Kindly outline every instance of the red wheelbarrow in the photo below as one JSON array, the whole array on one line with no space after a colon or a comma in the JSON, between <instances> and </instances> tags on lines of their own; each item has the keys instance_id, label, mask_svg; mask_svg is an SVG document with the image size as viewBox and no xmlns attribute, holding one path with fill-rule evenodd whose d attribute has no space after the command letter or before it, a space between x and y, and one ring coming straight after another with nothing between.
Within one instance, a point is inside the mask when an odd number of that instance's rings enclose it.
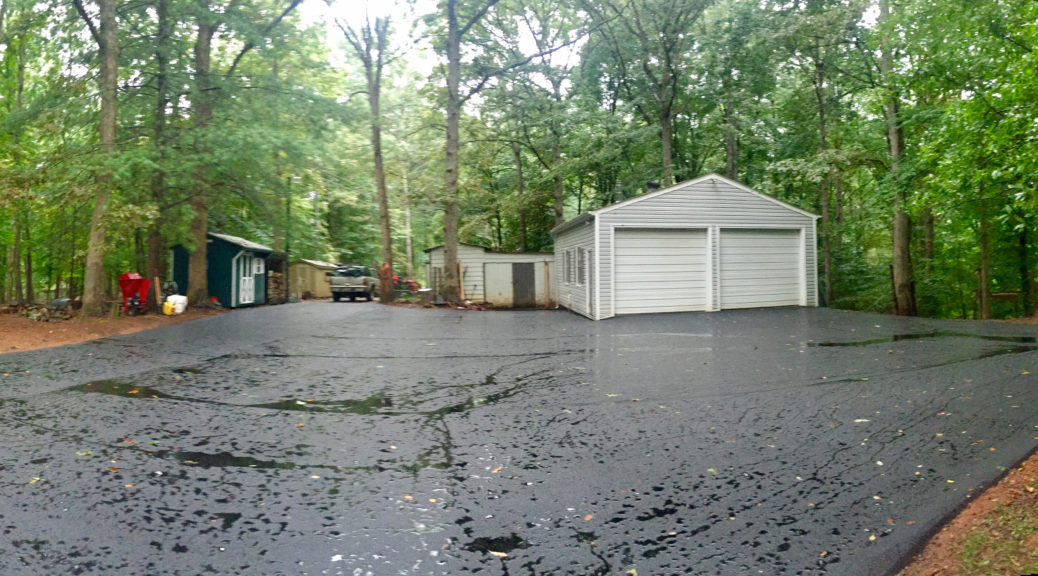
<instances>
[{"instance_id":1,"label":"red wheelbarrow","mask_svg":"<svg viewBox=\"0 0 1038 576\"><path fill-rule=\"evenodd\" d=\"M138 274L133 272L131 273L124 273L119 276L119 284L122 295L122 302L123 312L128 315L132 316L145 313L147 308L145 303L147 299L150 285L149 281Z\"/></svg>"}]
</instances>

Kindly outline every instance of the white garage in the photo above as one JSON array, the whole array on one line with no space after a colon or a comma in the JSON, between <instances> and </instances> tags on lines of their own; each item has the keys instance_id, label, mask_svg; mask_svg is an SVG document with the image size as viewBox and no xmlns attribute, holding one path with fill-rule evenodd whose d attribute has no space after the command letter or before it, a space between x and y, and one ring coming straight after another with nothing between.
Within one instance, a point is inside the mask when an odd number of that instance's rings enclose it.
<instances>
[{"instance_id":1,"label":"white garage","mask_svg":"<svg viewBox=\"0 0 1038 576\"><path fill-rule=\"evenodd\" d=\"M555 276L559 305L596 320L624 314L701 311L782 306L817 306L816 242L816 216L717 175L710 175L585 213L553 229L557 265Z\"/></svg>"}]
</instances>

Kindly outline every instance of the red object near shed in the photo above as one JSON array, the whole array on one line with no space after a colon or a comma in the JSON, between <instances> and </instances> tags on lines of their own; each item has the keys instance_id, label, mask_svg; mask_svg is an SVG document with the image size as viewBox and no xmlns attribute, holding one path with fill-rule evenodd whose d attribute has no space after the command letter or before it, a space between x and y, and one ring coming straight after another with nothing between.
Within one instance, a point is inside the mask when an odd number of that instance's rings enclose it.
<instances>
[{"instance_id":1,"label":"red object near shed","mask_svg":"<svg viewBox=\"0 0 1038 576\"><path fill-rule=\"evenodd\" d=\"M146 301L150 285L150 281L135 272L124 273L119 276L119 285L122 296L122 309L125 314L131 315L143 314L146 310Z\"/></svg>"}]
</instances>

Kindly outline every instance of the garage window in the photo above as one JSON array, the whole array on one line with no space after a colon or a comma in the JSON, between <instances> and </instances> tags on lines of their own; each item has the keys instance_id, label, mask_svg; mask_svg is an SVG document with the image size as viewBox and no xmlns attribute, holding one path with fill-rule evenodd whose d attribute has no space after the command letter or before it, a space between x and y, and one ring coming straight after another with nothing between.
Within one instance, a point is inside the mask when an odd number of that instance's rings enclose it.
<instances>
[{"instance_id":1,"label":"garage window","mask_svg":"<svg viewBox=\"0 0 1038 576\"><path fill-rule=\"evenodd\" d=\"M564 261L565 273L565 284L571 284L575 283L576 277L574 262L576 249L568 249L565 253Z\"/></svg>"},{"instance_id":2,"label":"garage window","mask_svg":"<svg viewBox=\"0 0 1038 576\"><path fill-rule=\"evenodd\" d=\"M576 275L576 284L582 286L586 284L588 263L589 255L588 257L589 250L580 247L577 252Z\"/></svg>"}]
</instances>

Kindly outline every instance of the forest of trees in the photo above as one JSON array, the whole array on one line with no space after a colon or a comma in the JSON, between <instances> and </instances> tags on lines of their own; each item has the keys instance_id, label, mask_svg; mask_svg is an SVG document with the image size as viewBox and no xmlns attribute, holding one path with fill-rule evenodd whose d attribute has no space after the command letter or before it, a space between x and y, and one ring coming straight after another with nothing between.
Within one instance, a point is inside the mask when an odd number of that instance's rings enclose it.
<instances>
[{"instance_id":1,"label":"forest of trees","mask_svg":"<svg viewBox=\"0 0 1038 576\"><path fill-rule=\"evenodd\" d=\"M421 250L443 243L449 263L459 241L506 251L551 251L551 228L581 212L714 171L818 215L820 300L834 307L949 318L992 318L1034 314L1038 202L1038 3L1025 0L446 0L432 2L338 0L0 0L0 301L45 301L58 297L82 298L84 314L104 314L121 271L167 278L170 245L193 249L188 295L194 303L206 300L204 236L208 230L241 236L282 251L290 237L292 257L393 266L421 277Z\"/></svg>"}]
</instances>

